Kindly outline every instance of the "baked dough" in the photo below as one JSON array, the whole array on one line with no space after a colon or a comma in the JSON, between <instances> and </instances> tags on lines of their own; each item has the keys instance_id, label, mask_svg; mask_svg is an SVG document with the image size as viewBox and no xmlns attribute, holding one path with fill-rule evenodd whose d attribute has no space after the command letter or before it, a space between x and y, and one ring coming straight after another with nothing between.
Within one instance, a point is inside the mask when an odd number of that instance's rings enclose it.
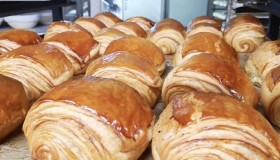
<instances>
[{"instance_id":1,"label":"baked dough","mask_svg":"<svg viewBox=\"0 0 280 160\"><path fill-rule=\"evenodd\" d=\"M122 82L110 79L101 79L92 77L82 79L63 84L55 88L41 97L31 108L27 115L26 119L23 125L23 130L28 142L29 147L31 151L33 159L79 159L110 160L114 159L129 160L135 160L142 154L148 145L152 137L152 133L154 117L149 105L142 96L133 89Z\"/></svg>"},{"instance_id":2,"label":"baked dough","mask_svg":"<svg viewBox=\"0 0 280 160\"><path fill-rule=\"evenodd\" d=\"M133 35L139 37L146 38L147 36L147 34L145 30L136 23L134 22L121 22L116 24L115 25L111 27L115 29L116 29L122 32L127 34L128 35Z\"/></svg>"},{"instance_id":3,"label":"baked dough","mask_svg":"<svg viewBox=\"0 0 280 160\"><path fill-rule=\"evenodd\" d=\"M145 17L139 16L133 16L135 17L131 17L126 20L126 22L134 22L136 23L141 27L147 32L150 28L154 26L155 22L154 22L151 20Z\"/></svg>"},{"instance_id":4,"label":"baked dough","mask_svg":"<svg viewBox=\"0 0 280 160\"><path fill-rule=\"evenodd\" d=\"M122 20L112 13L110 12L101 12L103 13L99 13L94 16L94 18L98 19L100 21L105 24L107 28L109 28L116 24L116 23L123 22L123 20Z\"/></svg>"},{"instance_id":5,"label":"baked dough","mask_svg":"<svg viewBox=\"0 0 280 160\"><path fill-rule=\"evenodd\" d=\"M259 112L235 99L228 96L214 93L191 92L176 98L171 102L168 105L161 115L154 128L152 146L153 160L178 160L187 159L196 160L200 159L207 160L229 160L233 159L238 160L280 160L280 140L278 134L270 124Z\"/></svg>"},{"instance_id":6,"label":"baked dough","mask_svg":"<svg viewBox=\"0 0 280 160\"><path fill-rule=\"evenodd\" d=\"M114 79L122 82L128 85L133 88L137 91L147 100L151 107L154 107L156 101L160 93L162 85L162 81L158 72L154 65L150 61L139 55L133 54L123 51L120 51L105 55L97 59L91 63L86 72L86 76L93 76L97 77Z\"/></svg>"},{"instance_id":7,"label":"baked dough","mask_svg":"<svg viewBox=\"0 0 280 160\"><path fill-rule=\"evenodd\" d=\"M91 33L92 36L95 36L98 31L104 28L106 28L106 25L97 19L95 18L83 17L81 17L76 20L75 21L74 23L79 25L85 29L90 33Z\"/></svg>"}]
</instances>

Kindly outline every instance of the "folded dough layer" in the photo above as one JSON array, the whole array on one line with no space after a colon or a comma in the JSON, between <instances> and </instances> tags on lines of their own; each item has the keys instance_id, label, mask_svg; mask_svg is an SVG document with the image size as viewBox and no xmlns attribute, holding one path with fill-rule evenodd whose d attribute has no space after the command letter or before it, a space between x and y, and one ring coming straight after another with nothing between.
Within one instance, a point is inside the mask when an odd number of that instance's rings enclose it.
<instances>
[{"instance_id":1,"label":"folded dough layer","mask_svg":"<svg viewBox=\"0 0 280 160\"><path fill-rule=\"evenodd\" d=\"M91 77L62 84L40 98L31 108L27 116L23 126L23 130L27 138L33 159L98 159L103 160L108 159L136 159L140 156L147 146L152 137L153 119L153 114L148 104L141 95L128 86L118 81L109 79L102 79Z\"/></svg>"},{"instance_id":2,"label":"folded dough layer","mask_svg":"<svg viewBox=\"0 0 280 160\"><path fill-rule=\"evenodd\" d=\"M29 108L27 97L22 84L18 81L14 79L4 76L0 74L0 111L1 109L0 116L0 142L4 140L4 138L12 132L18 127L22 124Z\"/></svg>"},{"instance_id":3,"label":"folded dough layer","mask_svg":"<svg viewBox=\"0 0 280 160\"><path fill-rule=\"evenodd\" d=\"M200 16L195 18L189 23L188 28L193 28L191 27L197 24L204 23L216 25L219 29L221 29L222 23L222 21L217 19L211 18L213 17L204 16Z\"/></svg>"},{"instance_id":4,"label":"folded dough layer","mask_svg":"<svg viewBox=\"0 0 280 160\"><path fill-rule=\"evenodd\" d=\"M128 34L126 35L131 35L139 37L146 38L147 36L147 34L145 30L136 23L134 22L122 22L118 23L111 27L114 29L116 29L122 32Z\"/></svg>"},{"instance_id":5,"label":"folded dough layer","mask_svg":"<svg viewBox=\"0 0 280 160\"><path fill-rule=\"evenodd\" d=\"M64 56L65 55L53 46L46 44L40 44L34 45L24 46L14 50L5 55L1 57L0 62L0 74L10 77L19 81L23 84L29 101L35 100L45 92L58 85L65 81L69 80L73 75L73 69L72 65L68 59Z\"/></svg>"},{"instance_id":6,"label":"folded dough layer","mask_svg":"<svg viewBox=\"0 0 280 160\"><path fill-rule=\"evenodd\" d=\"M250 14L244 14L235 17L231 19L226 27L225 26L224 35L225 41L230 45L236 50L236 52L250 53L257 49L257 48L264 40L265 35L265 31L263 26L259 20L257 18Z\"/></svg>"},{"instance_id":7,"label":"folded dough layer","mask_svg":"<svg viewBox=\"0 0 280 160\"><path fill-rule=\"evenodd\" d=\"M257 107L259 97L254 87L247 76L242 70L236 62L226 59L221 56L212 54L202 53L201 54L193 56L180 65L174 68L166 77L163 85L162 96L163 101L167 104L168 103L177 96L191 91L200 91L207 92L222 93L233 97L247 104L252 107Z\"/></svg>"},{"instance_id":8,"label":"folded dough layer","mask_svg":"<svg viewBox=\"0 0 280 160\"><path fill-rule=\"evenodd\" d=\"M189 37L202 32L202 33L206 32L207 33L211 33L215 34L220 37L223 38L223 34L221 30L221 27L215 24L207 23L198 23L194 25L193 25L187 29L186 33L186 37Z\"/></svg>"},{"instance_id":9,"label":"folded dough layer","mask_svg":"<svg viewBox=\"0 0 280 160\"><path fill-rule=\"evenodd\" d=\"M155 126L153 133L152 150L154 160L158 160L163 159L168 160L191 159L203 159L220 160L225 159L229 160L233 159L252 160L260 160L267 159L276 160L280 158L280 140L278 134L264 117L253 108L249 107L235 99L228 96L214 93L195 92L191 92L176 98L171 101L161 115Z\"/></svg>"},{"instance_id":10,"label":"folded dough layer","mask_svg":"<svg viewBox=\"0 0 280 160\"><path fill-rule=\"evenodd\" d=\"M87 17L81 17L77 19L74 23L79 25L85 29L90 33L91 33L92 36L95 36L98 31L104 28L106 28L106 25L97 19L92 17L93 18Z\"/></svg>"},{"instance_id":11,"label":"folded dough layer","mask_svg":"<svg viewBox=\"0 0 280 160\"><path fill-rule=\"evenodd\" d=\"M9 29L9 30L1 32L0 33L0 55L3 54L7 53L7 52L17 48L21 46L38 44L39 43L41 42L42 38L35 32L23 29Z\"/></svg>"},{"instance_id":12,"label":"folded dough layer","mask_svg":"<svg viewBox=\"0 0 280 160\"><path fill-rule=\"evenodd\" d=\"M103 13L99 13L94 16L94 18L98 19L100 21L105 24L107 28L109 28L116 24L116 23L123 22L123 20L122 20L112 13L110 12L101 12Z\"/></svg>"},{"instance_id":13,"label":"folded dough layer","mask_svg":"<svg viewBox=\"0 0 280 160\"><path fill-rule=\"evenodd\" d=\"M149 40L159 47L163 52L165 54L173 54L176 52L177 48L182 41L183 43L185 36L185 29L183 25L178 21L173 19L165 19L159 22L158 22L151 28L147 38Z\"/></svg>"},{"instance_id":14,"label":"folded dough layer","mask_svg":"<svg viewBox=\"0 0 280 160\"><path fill-rule=\"evenodd\" d=\"M74 73L75 75L80 74L85 72L87 66L93 59L97 58L99 49L100 47L99 43L93 39L90 35L81 31L66 31L68 32L59 33L43 41L45 43L50 44L55 46L62 52L63 52L72 64L74 68Z\"/></svg>"},{"instance_id":15,"label":"folded dough layer","mask_svg":"<svg viewBox=\"0 0 280 160\"><path fill-rule=\"evenodd\" d=\"M128 85L133 88L139 93L147 100L151 107L153 107L161 91L162 81L158 72L154 66L146 59L138 55L132 54L127 52L119 51L120 52L115 52L101 57L92 62L89 66L86 72L86 76L93 76L97 77L114 79L122 82Z\"/></svg>"},{"instance_id":16,"label":"folded dough layer","mask_svg":"<svg viewBox=\"0 0 280 160\"><path fill-rule=\"evenodd\" d=\"M201 53L207 53L220 55L224 57L232 60L238 62L238 56L234 49L225 42L224 39L217 35L212 33L205 32L201 32L194 35L190 37L186 38L186 39L183 43L182 42L178 48L173 60L173 67L177 66L185 61L192 56Z\"/></svg>"},{"instance_id":17,"label":"folded dough layer","mask_svg":"<svg viewBox=\"0 0 280 160\"><path fill-rule=\"evenodd\" d=\"M154 22L151 20L145 17L139 16L133 16L135 17L131 17L124 21L129 22L134 22L136 23L141 27L147 32L150 28L154 26L155 22Z\"/></svg>"},{"instance_id":18,"label":"folded dough layer","mask_svg":"<svg viewBox=\"0 0 280 160\"><path fill-rule=\"evenodd\" d=\"M118 51L126 51L133 54L139 55L147 59L151 62L152 62L159 72L161 74L164 72L165 68L165 58L161 50L155 45L149 41L143 38L129 35L128 35L117 39L111 42L107 48L104 54L109 54Z\"/></svg>"}]
</instances>

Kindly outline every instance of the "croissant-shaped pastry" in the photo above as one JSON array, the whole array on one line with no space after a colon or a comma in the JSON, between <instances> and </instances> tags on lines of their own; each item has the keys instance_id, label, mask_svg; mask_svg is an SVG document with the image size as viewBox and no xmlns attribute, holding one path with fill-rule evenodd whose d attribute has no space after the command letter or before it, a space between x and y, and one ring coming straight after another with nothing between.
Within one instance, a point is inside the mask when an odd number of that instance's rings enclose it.
<instances>
[{"instance_id":1,"label":"croissant-shaped pastry","mask_svg":"<svg viewBox=\"0 0 280 160\"><path fill-rule=\"evenodd\" d=\"M26 115L29 108L28 103L27 97L22 84L18 81L0 74L0 111L1 109L0 116L0 142L8 135L18 127L23 121Z\"/></svg>"},{"instance_id":2,"label":"croissant-shaped pastry","mask_svg":"<svg viewBox=\"0 0 280 160\"><path fill-rule=\"evenodd\" d=\"M165 19L161 21L156 23L150 30L149 34L148 35L148 39L155 44L162 50L164 54L174 54L176 51L180 43L184 41L185 33L185 29L183 25L178 21L173 19Z\"/></svg>"},{"instance_id":3,"label":"croissant-shaped pastry","mask_svg":"<svg viewBox=\"0 0 280 160\"><path fill-rule=\"evenodd\" d=\"M205 32L209 32L217 35L221 37L222 39L223 35L223 34L220 28L220 26L215 25L217 24L205 23L199 23L194 25L193 25L187 29L186 33L186 37L189 37L198 33Z\"/></svg>"},{"instance_id":4,"label":"croissant-shaped pastry","mask_svg":"<svg viewBox=\"0 0 280 160\"><path fill-rule=\"evenodd\" d=\"M86 72L86 76L93 76L97 77L115 79L120 81L128 85L133 88L141 94L149 103L151 107L153 107L161 91L162 81L159 74L157 70L151 62L141 56L122 51L118 51L120 52L115 52L111 54L105 55L97 59L91 63Z\"/></svg>"},{"instance_id":5,"label":"croissant-shaped pastry","mask_svg":"<svg viewBox=\"0 0 280 160\"><path fill-rule=\"evenodd\" d=\"M60 33L53 36L46 40L44 40L44 43L50 44L55 46L61 51L62 51L72 64L74 69L74 73L75 75L80 74L85 72L87 66L93 59L97 58L99 49L100 47L99 43L86 33L82 31L69 31L61 33Z\"/></svg>"},{"instance_id":6,"label":"croissant-shaped pastry","mask_svg":"<svg viewBox=\"0 0 280 160\"><path fill-rule=\"evenodd\" d=\"M173 100L162 113L154 128L152 146L153 160L180 160L185 159L196 160L200 159L207 160L255 160L280 160L280 142L279 135L269 123L259 112L235 99L228 96L215 93L194 92L190 92Z\"/></svg>"},{"instance_id":7,"label":"croissant-shaped pastry","mask_svg":"<svg viewBox=\"0 0 280 160\"><path fill-rule=\"evenodd\" d=\"M128 35L124 36L111 42L107 48L104 54L109 54L118 51L127 51L127 52L142 56L143 57L147 59L151 62L152 62L159 72L161 75L164 71L165 67L165 58L161 50L155 45L149 41L143 38L139 37L131 36L132 35Z\"/></svg>"},{"instance_id":8,"label":"croissant-shaped pastry","mask_svg":"<svg viewBox=\"0 0 280 160\"><path fill-rule=\"evenodd\" d=\"M123 20L122 20L112 13L110 12L101 12L103 13L99 13L94 16L94 18L98 19L100 21L105 24L107 28L109 28L116 24L116 23L123 22Z\"/></svg>"},{"instance_id":9,"label":"croissant-shaped pastry","mask_svg":"<svg viewBox=\"0 0 280 160\"><path fill-rule=\"evenodd\" d=\"M81 31L85 32L90 35L91 35L86 29L77 24L69 22L61 21L57 21L55 22L54 22L50 25L49 26L46 31L44 36L44 40L46 40L55 35L59 33L70 31Z\"/></svg>"},{"instance_id":10,"label":"croissant-shaped pastry","mask_svg":"<svg viewBox=\"0 0 280 160\"><path fill-rule=\"evenodd\" d=\"M148 31L151 27L155 26L153 25L156 23L151 20L147 18L140 16L133 16L135 17L131 17L126 20L126 22L134 22L136 23L146 31Z\"/></svg>"},{"instance_id":11,"label":"croissant-shaped pastry","mask_svg":"<svg viewBox=\"0 0 280 160\"><path fill-rule=\"evenodd\" d=\"M152 137L152 133L154 117L151 109L143 97L133 89L121 82L110 79L97 79L93 77L87 77L87 78L74 81L69 83L65 83L55 88L41 97L31 108L27 115L26 119L23 125L23 130L28 142L29 147L31 151L33 159L65 159L72 160L76 159L93 160L111 160L115 159L126 160L135 160L143 153Z\"/></svg>"},{"instance_id":12,"label":"croissant-shaped pastry","mask_svg":"<svg viewBox=\"0 0 280 160\"><path fill-rule=\"evenodd\" d=\"M246 72L249 76L251 80L255 85L260 87L263 81L263 80L270 71L280 65L280 40L275 40L277 41L268 41L263 43L251 54L250 55L248 60L245 66L245 70Z\"/></svg>"},{"instance_id":13,"label":"croissant-shaped pastry","mask_svg":"<svg viewBox=\"0 0 280 160\"><path fill-rule=\"evenodd\" d=\"M280 127L280 82L280 61L278 61L278 66L274 68L271 68L270 72L268 73L267 74L261 87L261 99L263 104L264 110L269 120L274 124L279 127Z\"/></svg>"},{"instance_id":14,"label":"croissant-shaped pastry","mask_svg":"<svg viewBox=\"0 0 280 160\"><path fill-rule=\"evenodd\" d=\"M238 52L246 53L250 53L254 51L264 40L265 35L265 31L263 26L259 20L257 18L250 14L244 14L235 17L231 19L226 27L225 26L224 35L225 41L229 44Z\"/></svg>"},{"instance_id":15,"label":"croissant-shaped pastry","mask_svg":"<svg viewBox=\"0 0 280 160\"><path fill-rule=\"evenodd\" d=\"M38 44L42 39L37 33L32 31L21 29L9 29L9 30L2 32L0 32L0 55L7 53L7 52L17 48L21 46L28 45Z\"/></svg>"},{"instance_id":16,"label":"croissant-shaped pastry","mask_svg":"<svg viewBox=\"0 0 280 160\"><path fill-rule=\"evenodd\" d=\"M90 33L91 33L92 36L95 36L98 31L104 28L106 28L106 25L97 19L95 18L83 17L81 17L77 19L74 23L79 25L85 29Z\"/></svg>"},{"instance_id":17,"label":"croissant-shaped pastry","mask_svg":"<svg viewBox=\"0 0 280 160\"><path fill-rule=\"evenodd\" d=\"M211 18L213 17L204 16L200 16L195 18L189 23L188 28L193 28L191 27L197 24L204 23L206 23L215 25L220 29L221 29L222 23L222 21L217 19Z\"/></svg>"},{"instance_id":18,"label":"croissant-shaped pastry","mask_svg":"<svg viewBox=\"0 0 280 160\"><path fill-rule=\"evenodd\" d=\"M0 74L10 77L19 81L23 84L29 101L35 100L45 92L58 85L65 81L69 80L73 75L73 68L71 63L65 56L62 52L61 52L54 46L46 44L39 44L37 45L33 45L23 46L14 50L9 52L5 55L0 58Z\"/></svg>"},{"instance_id":19,"label":"croissant-shaped pastry","mask_svg":"<svg viewBox=\"0 0 280 160\"><path fill-rule=\"evenodd\" d=\"M147 34L145 30L136 23L134 22L122 22L118 23L111 27L118 30L129 35L134 35L134 36L146 38L147 36Z\"/></svg>"},{"instance_id":20,"label":"croissant-shaped pastry","mask_svg":"<svg viewBox=\"0 0 280 160\"><path fill-rule=\"evenodd\" d=\"M173 99L177 96L181 95L187 92L194 91L198 91L220 93L234 97L240 101L245 103L252 107L257 107L259 97L254 87L247 76L240 67L238 63L218 55L212 54L201 53L201 54L193 56L188 59L180 65L174 68L167 76L165 80L163 85L162 96L163 101L167 104Z\"/></svg>"},{"instance_id":21,"label":"croissant-shaped pastry","mask_svg":"<svg viewBox=\"0 0 280 160\"><path fill-rule=\"evenodd\" d=\"M201 32L189 37L182 43L180 45L173 59L173 66L177 66L192 56L195 55L202 53L208 53L220 55L224 57L232 60L238 62L238 55L233 48L226 43L223 38L215 34L207 32Z\"/></svg>"},{"instance_id":22,"label":"croissant-shaped pastry","mask_svg":"<svg viewBox=\"0 0 280 160\"><path fill-rule=\"evenodd\" d=\"M94 36L94 39L99 42L100 46L99 55L103 55L106 49L111 42L116 39L125 35L126 35L126 34L118 30L111 28L105 28L101 30Z\"/></svg>"}]
</instances>

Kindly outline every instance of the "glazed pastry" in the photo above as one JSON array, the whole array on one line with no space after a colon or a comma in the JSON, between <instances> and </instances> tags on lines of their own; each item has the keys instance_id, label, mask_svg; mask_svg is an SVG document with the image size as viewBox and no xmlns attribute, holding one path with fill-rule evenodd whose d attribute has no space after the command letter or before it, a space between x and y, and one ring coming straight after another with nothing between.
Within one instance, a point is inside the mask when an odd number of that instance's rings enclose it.
<instances>
[{"instance_id":1,"label":"glazed pastry","mask_svg":"<svg viewBox=\"0 0 280 160\"><path fill-rule=\"evenodd\" d=\"M136 23L146 31L148 31L151 27L155 26L153 25L156 23L151 20L147 18L139 16L134 16L136 17L132 17L126 20L126 22L134 22Z\"/></svg>"},{"instance_id":2,"label":"glazed pastry","mask_svg":"<svg viewBox=\"0 0 280 160\"><path fill-rule=\"evenodd\" d=\"M7 52L17 48L21 46L27 45L31 45L40 43L42 39L37 33L32 31L21 29L9 29L9 30L2 32L0 32L0 55L7 53Z\"/></svg>"},{"instance_id":3,"label":"glazed pastry","mask_svg":"<svg viewBox=\"0 0 280 160\"><path fill-rule=\"evenodd\" d=\"M176 52L177 48L182 41L183 43L185 36L185 29L183 25L178 21L173 19L165 19L161 21L156 23L150 30L150 31L148 35L148 39L155 44L162 50L164 54L173 54Z\"/></svg>"},{"instance_id":4,"label":"glazed pastry","mask_svg":"<svg viewBox=\"0 0 280 160\"><path fill-rule=\"evenodd\" d=\"M199 23L195 25L193 25L189 28L187 29L186 33L186 37L189 37L198 33L205 32L207 32L215 34L222 38L223 38L223 36L222 32L218 26L214 24L206 23Z\"/></svg>"},{"instance_id":5,"label":"glazed pastry","mask_svg":"<svg viewBox=\"0 0 280 160\"><path fill-rule=\"evenodd\" d=\"M201 54L193 56L180 65L174 68L166 77L163 85L162 96L163 101L167 104L173 99L182 94L192 91L198 91L220 93L231 96L248 105L252 107L257 107L259 97L254 87L247 76L239 66L239 64L231 60L229 60L221 56L213 54L201 53Z\"/></svg>"},{"instance_id":6,"label":"glazed pastry","mask_svg":"<svg viewBox=\"0 0 280 160\"><path fill-rule=\"evenodd\" d=\"M12 132L22 124L29 108L28 103L27 97L24 90L23 85L18 81L0 74L0 89L1 87L0 94L0 111L1 109L0 116L0 142L8 135Z\"/></svg>"},{"instance_id":7,"label":"glazed pastry","mask_svg":"<svg viewBox=\"0 0 280 160\"><path fill-rule=\"evenodd\" d=\"M44 43L50 44L55 46L62 52L63 52L72 64L74 69L74 73L75 75L80 74L85 72L87 66L93 59L97 58L100 46L98 42L94 40L91 36L82 31L69 31L61 33L60 33L53 36L46 40L44 40Z\"/></svg>"},{"instance_id":8,"label":"glazed pastry","mask_svg":"<svg viewBox=\"0 0 280 160\"><path fill-rule=\"evenodd\" d=\"M71 63L65 56L65 55L52 45L44 44L40 44L34 45L23 46L19 48L9 52L4 56L0 57L0 74L10 77L19 81L23 84L29 101L35 100L41 96L45 92L56 86L69 79L73 76L73 68Z\"/></svg>"},{"instance_id":9,"label":"glazed pastry","mask_svg":"<svg viewBox=\"0 0 280 160\"><path fill-rule=\"evenodd\" d=\"M104 54L109 54L118 51L126 51L134 54L139 55L147 59L151 62L152 62L159 72L161 75L164 71L165 67L165 58L161 50L155 45L149 41L143 38L139 37L132 36L130 35L126 35L128 36L124 36L111 42L107 48Z\"/></svg>"},{"instance_id":10,"label":"glazed pastry","mask_svg":"<svg viewBox=\"0 0 280 160\"><path fill-rule=\"evenodd\" d=\"M215 25L220 29L221 29L222 23L222 21L217 19L211 18L213 17L204 16L200 16L195 18L189 23L188 28L193 28L191 27L197 24L204 23L206 23Z\"/></svg>"},{"instance_id":11,"label":"glazed pastry","mask_svg":"<svg viewBox=\"0 0 280 160\"><path fill-rule=\"evenodd\" d=\"M151 107L153 107L161 91L162 81L159 74L157 70L151 62L141 56L123 51L118 51L120 52L116 52L106 55L105 55L92 62L90 66L88 67L86 72L86 76L93 76L97 77L115 79L124 83L135 89L137 91L147 100Z\"/></svg>"},{"instance_id":12,"label":"glazed pastry","mask_svg":"<svg viewBox=\"0 0 280 160\"><path fill-rule=\"evenodd\" d=\"M280 40L276 40L278 41L268 41L263 43L250 55L248 60L245 66L245 70L246 72L249 76L251 80L255 85L260 87L263 81L263 80L269 72L280 65L280 54L279 56L280 50Z\"/></svg>"},{"instance_id":13,"label":"glazed pastry","mask_svg":"<svg viewBox=\"0 0 280 160\"><path fill-rule=\"evenodd\" d=\"M274 124L279 127L280 127L280 82L280 64L279 66L280 61L278 61L278 66L274 68L271 68L270 72L268 73L267 74L261 87L261 98L264 108L264 110L269 120Z\"/></svg>"},{"instance_id":14,"label":"glazed pastry","mask_svg":"<svg viewBox=\"0 0 280 160\"><path fill-rule=\"evenodd\" d=\"M147 34L145 30L136 23L132 22L122 22L118 23L111 27L118 30L129 35L133 35L139 37L146 38L147 36Z\"/></svg>"},{"instance_id":15,"label":"glazed pastry","mask_svg":"<svg viewBox=\"0 0 280 160\"><path fill-rule=\"evenodd\" d=\"M62 21L56 21L58 22L54 22L50 25L49 26L45 33L44 38L44 40L48 40L51 37L59 33L65 32L68 31L83 31L90 35L91 35L87 30L79 25L78 25L74 23Z\"/></svg>"},{"instance_id":16,"label":"glazed pastry","mask_svg":"<svg viewBox=\"0 0 280 160\"><path fill-rule=\"evenodd\" d=\"M259 112L231 97L224 95L213 93L195 92L191 92L174 99L162 113L154 128L152 146L153 160L180 160L184 159L197 160L256 160L280 160L280 140L278 134L270 124Z\"/></svg>"},{"instance_id":17,"label":"glazed pastry","mask_svg":"<svg viewBox=\"0 0 280 160\"><path fill-rule=\"evenodd\" d=\"M100 46L99 55L103 55L106 49L111 42L116 39L125 35L126 35L126 34L118 30L111 28L105 28L101 30L94 36L94 39L100 43Z\"/></svg>"},{"instance_id":18,"label":"glazed pastry","mask_svg":"<svg viewBox=\"0 0 280 160\"><path fill-rule=\"evenodd\" d=\"M241 52L250 53L252 52L264 41L265 33L264 27L258 19L252 15L248 14L244 14L235 17L230 20L228 25L225 27L224 34L225 41L234 48L237 52Z\"/></svg>"},{"instance_id":19,"label":"glazed pastry","mask_svg":"<svg viewBox=\"0 0 280 160\"><path fill-rule=\"evenodd\" d=\"M123 22L123 20L122 20L112 13L110 12L101 12L103 13L99 13L94 16L94 18L98 19L100 21L105 24L107 28L109 28L116 24L116 23Z\"/></svg>"},{"instance_id":20,"label":"glazed pastry","mask_svg":"<svg viewBox=\"0 0 280 160\"><path fill-rule=\"evenodd\" d=\"M232 60L238 62L238 56L234 49L225 42L224 39L217 35L212 33L205 32L201 32L187 38L178 48L173 60L173 66L177 66L191 57L191 56L203 53L208 53L220 55L224 57Z\"/></svg>"},{"instance_id":21,"label":"glazed pastry","mask_svg":"<svg viewBox=\"0 0 280 160\"><path fill-rule=\"evenodd\" d=\"M98 31L104 28L106 28L106 25L97 19L95 18L81 17L77 19L74 23L79 25L85 29L90 33L91 33L92 36L95 36Z\"/></svg>"},{"instance_id":22,"label":"glazed pastry","mask_svg":"<svg viewBox=\"0 0 280 160\"><path fill-rule=\"evenodd\" d=\"M113 159L128 160L135 160L142 154L148 145L152 137L153 122L154 120L153 113L145 99L132 88L118 81L110 79L97 79L93 77L87 77L87 78L62 84L44 95L33 105L28 113L23 126L23 130L28 142L29 147L31 151L33 159L60 159L109 160Z\"/></svg>"}]
</instances>

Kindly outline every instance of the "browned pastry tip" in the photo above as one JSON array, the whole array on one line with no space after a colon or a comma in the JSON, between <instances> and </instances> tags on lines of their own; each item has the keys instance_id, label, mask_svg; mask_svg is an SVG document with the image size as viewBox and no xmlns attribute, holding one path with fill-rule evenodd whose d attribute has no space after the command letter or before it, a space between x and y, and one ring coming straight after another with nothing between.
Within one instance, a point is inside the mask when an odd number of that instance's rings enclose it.
<instances>
[{"instance_id":1,"label":"browned pastry tip","mask_svg":"<svg viewBox=\"0 0 280 160\"><path fill-rule=\"evenodd\" d=\"M146 32L141 26L134 22L120 22L111 27L115 29L116 29L126 34L135 36L145 38L147 37L147 33Z\"/></svg>"},{"instance_id":2,"label":"browned pastry tip","mask_svg":"<svg viewBox=\"0 0 280 160\"><path fill-rule=\"evenodd\" d=\"M1 110L0 115L0 142L18 127L21 125L26 115L29 108L28 103L27 97L22 84L18 81L14 79L4 76L0 74L0 109Z\"/></svg>"},{"instance_id":3,"label":"browned pastry tip","mask_svg":"<svg viewBox=\"0 0 280 160\"><path fill-rule=\"evenodd\" d=\"M189 23L188 28L190 28L194 25L201 23L207 23L215 25L219 28L221 28L222 24L222 21L214 18L212 17L204 16L200 16L195 18Z\"/></svg>"},{"instance_id":4,"label":"browned pastry tip","mask_svg":"<svg viewBox=\"0 0 280 160\"><path fill-rule=\"evenodd\" d=\"M220 55L224 57L232 60L238 62L238 55L233 48L226 43L223 38L215 34L207 32L201 32L187 38L184 42L180 44L179 48L178 48L173 60L173 66L177 66L181 63L189 58L193 55L199 54L202 53L207 53Z\"/></svg>"},{"instance_id":5,"label":"browned pastry tip","mask_svg":"<svg viewBox=\"0 0 280 160\"><path fill-rule=\"evenodd\" d=\"M126 52L127 51L118 51L113 53L105 55L93 61L87 69L86 76L92 76L106 78L114 79L122 82L128 85L133 88L143 96L149 103L151 107L153 107L159 95L161 90L162 82L159 73L154 65L148 60L142 56Z\"/></svg>"},{"instance_id":6,"label":"browned pastry tip","mask_svg":"<svg viewBox=\"0 0 280 160\"><path fill-rule=\"evenodd\" d=\"M76 20L75 21L74 23L79 25L84 28L89 32L90 32L93 37L99 30L100 30L107 27L106 26L103 22L102 22L95 18L91 17L81 17Z\"/></svg>"},{"instance_id":7,"label":"browned pastry tip","mask_svg":"<svg viewBox=\"0 0 280 160\"><path fill-rule=\"evenodd\" d=\"M161 115L155 126L153 133L152 151L154 160L164 159L167 160L192 159L242 159L246 160L265 159L278 160L280 157L280 140L278 134L265 118L257 111L243 103L231 97L222 94L198 92L190 92L174 99L168 105Z\"/></svg>"},{"instance_id":8,"label":"browned pastry tip","mask_svg":"<svg viewBox=\"0 0 280 160\"><path fill-rule=\"evenodd\" d=\"M49 157L56 159L81 159L81 157L84 159L137 159L143 153L150 141L154 118L153 113L148 104L141 95L140 95L133 89L124 83L111 79L107 79L91 77L81 79L65 83L55 88L40 98L31 108L24 123L23 128L27 140L34 159L42 159Z\"/></svg>"},{"instance_id":9,"label":"browned pastry tip","mask_svg":"<svg viewBox=\"0 0 280 160\"><path fill-rule=\"evenodd\" d=\"M112 13L110 12L102 12L97 14L93 17L99 20L105 24L108 28L112 27L115 24L121 22L123 22L123 20L122 20Z\"/></svg>"},{"instance_id":10,"label":"browned pastry tip","mask_svg":"<svg viewBox=\"0 0 280 160\"><path fill-rule=\"evenodd\" d=\"M161 50L155 45L151 42L143 38L129 35L125 36L124 36L111 42L107 48L104 54L108 54L112 53L116 51L125 51L142 56L144 57L154 64L154 65L160 73L164 73L163 72L165 68L165 58Z\"/></svg>"}]
</instances>

